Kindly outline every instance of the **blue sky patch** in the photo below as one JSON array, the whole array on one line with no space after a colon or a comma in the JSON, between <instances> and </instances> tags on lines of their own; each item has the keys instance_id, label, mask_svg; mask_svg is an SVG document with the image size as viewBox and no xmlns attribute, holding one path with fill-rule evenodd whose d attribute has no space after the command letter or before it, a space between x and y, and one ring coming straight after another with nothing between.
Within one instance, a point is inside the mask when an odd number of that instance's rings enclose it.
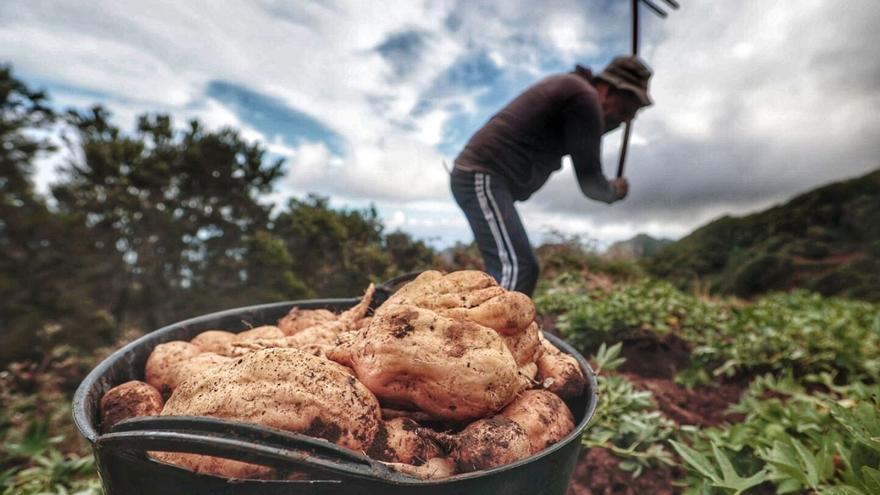
<instances>
[{"instance_id":1,"label":"blue sky patch","mask_svg":"<svg viewBox=\"0 0 880 495\"><path fill-rule=\"evenodd\" d=\"M486 52L480 51L468 53L462 57L438 78L434 88L446 88L452 90L492 85L503 73L490 58Z\"/></svg>"},{"instance_id":2,"label":"blue sky patch","mask_svg":"<svg viewBox=\"0 0 880 495\"><path fill-rule=\"evenodd\" d=\"M265 135L267 140L272 141L279 135L286 144L297 145L303 141L324 142L333 154L342 155L344 151L344 139L323 123L308 115L288 106L279 99L256 92L242 86L227 82L214 80L208 84L205 95L221 102L228 107L245 123Z\"/></svg>"},{"instance_id":3,"label":"blue sky patch","mask_svg":"<svg viewBox=\"0 0 880 495\"><path fill-rule=\"evenodd\" d=\"M422 32L413 30L409 30L390 35L386 40L376 47L376 51L381 54L386 61L391 65L396 77L402 77L411 72L417 67L426 44L425 39L426 34Z\"/></svg>"}]
</instances>

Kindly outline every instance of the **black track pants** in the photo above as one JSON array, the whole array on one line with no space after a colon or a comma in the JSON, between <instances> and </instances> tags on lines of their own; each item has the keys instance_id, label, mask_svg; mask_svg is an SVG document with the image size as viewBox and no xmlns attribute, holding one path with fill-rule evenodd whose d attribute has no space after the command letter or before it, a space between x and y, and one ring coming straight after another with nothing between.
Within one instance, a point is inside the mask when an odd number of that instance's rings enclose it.
<instances>
[{"instance_id":1,"label":"black track pants","mask_svg":"<svg viewBox=\"0 0 880 495\"><path fill-rule=\"evenodd\" d=\"M514 205L513 199L504 179L498 176L477 172L467 172L454 168L451 177L451 187L454 198L465 214L476 239L487 270L505 289L518 291L531 296L535 288L539 272L538 262Z\"/></svg>"}]
</instances>

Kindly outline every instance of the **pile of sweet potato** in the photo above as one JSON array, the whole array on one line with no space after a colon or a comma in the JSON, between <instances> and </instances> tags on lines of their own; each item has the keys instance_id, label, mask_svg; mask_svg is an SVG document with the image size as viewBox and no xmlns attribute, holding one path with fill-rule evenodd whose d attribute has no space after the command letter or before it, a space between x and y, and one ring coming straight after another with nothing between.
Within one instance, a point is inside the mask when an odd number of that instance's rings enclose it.
<instances>
[{"instance_id":1,"label":"pile of sweet potato","mask_svg":"<svg viewBox=\"0 0 880 495\"><path fill-rule=\"evenodd\" d=\"M374 311L369 310L374 290L371 285L359 304L342 313L294 308L275 325L260 326L237 334L223 330L205 330L188 342L173 341L156 346L146 363L143 381L129 381L108 391L101 400L101 427L105 432L122 419L148 415L203 416L254 423L320 438L367 455L411 476L432 479L499 466L533 455L561 440L574 429L574 418L565 401L584 394L585 380L576 359L563 353L542 337L535 319L534 303L524 294L506 291L484 272L466 271L444 274L430 270L403 287ZM201 455L153 451L152 458L199 472L234 478L283 478L297 475L262 466Z\"/></svg>"}]
</instances>

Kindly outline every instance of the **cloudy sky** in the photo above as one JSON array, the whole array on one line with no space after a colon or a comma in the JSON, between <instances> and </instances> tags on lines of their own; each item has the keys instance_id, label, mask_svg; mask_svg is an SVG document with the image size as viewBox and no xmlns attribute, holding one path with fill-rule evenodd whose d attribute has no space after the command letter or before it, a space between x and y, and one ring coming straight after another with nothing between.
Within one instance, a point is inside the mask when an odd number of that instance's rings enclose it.
<instances>
[{"instance_id":1,"label":"cloudy sky","mask_svg":"<svg viewBox=\"0 0 880 495\"><path fill-rule=\"evenodd\" d=\"M439 247L472 239L465 220L452 200L443 163L451 163L469 135L517 93L550 73L570 70L576 62L598 68L629 48L629 2L624 0L369 0L81 1L3 0L0 4L0 63L11 63L17 76L33 86L47 90L58 107L86 107L99 102L111 109L119 126L133 128L136 115L146 111L172 113L180 124L197 117L211 127L233 126L286 160L287 174L272 200L314 192L331 197L333 206L355 208L375 204L389 229L399 228ZM680 0L682 7L663 22L643 10L642 54L656 72L651 87L656 104L638 117L628 157L629 199L609 206L581 197L569 163L519 210L535 244L551 229L608 243L642 232L675 238L716 217L759 210L828 181L855 176L880 167L880 5L876 0ZM614 174L620 132L605 136L605 174ZM44 161L37 178L41 188L52 181L55 163Z\"/></svg>"}]
</instances>

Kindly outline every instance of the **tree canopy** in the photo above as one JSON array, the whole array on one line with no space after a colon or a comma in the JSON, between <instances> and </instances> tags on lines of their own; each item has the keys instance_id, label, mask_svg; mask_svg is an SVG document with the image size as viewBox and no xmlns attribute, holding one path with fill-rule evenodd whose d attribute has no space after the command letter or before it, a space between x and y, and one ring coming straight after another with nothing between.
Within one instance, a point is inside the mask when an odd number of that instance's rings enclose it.
<instances>
[{"instance_id":1,"label":"tree canopy","mask_svg":"<svg viewBox=\"0 0 880 495\"><path fill-rule=\"evenodd\" d=\"M30 89L5 68L0 69L0 299L0 318L6 327L0 338L0 363L38 353L40 349L61 341L87 347L111 341L125 328L147 331L187 317L237 306L302 298L356 296L370 283L408 271L429 268L437 261L433 249L401 232L386 233L375 209L335 211L324 196L293 198L280 208L266 200L284 174L284 161L270 158L261 143L247 142L236 129L209 130L195 119L180 129L168 114L141 114L134 130L128 133L114 123L109 112L99 105L87 110L53 111L45 94ZM63 140L69 149L48 197L35 193L33 183L34 161L57 151L49 136Z\"/></svg>"}]
</instances>

